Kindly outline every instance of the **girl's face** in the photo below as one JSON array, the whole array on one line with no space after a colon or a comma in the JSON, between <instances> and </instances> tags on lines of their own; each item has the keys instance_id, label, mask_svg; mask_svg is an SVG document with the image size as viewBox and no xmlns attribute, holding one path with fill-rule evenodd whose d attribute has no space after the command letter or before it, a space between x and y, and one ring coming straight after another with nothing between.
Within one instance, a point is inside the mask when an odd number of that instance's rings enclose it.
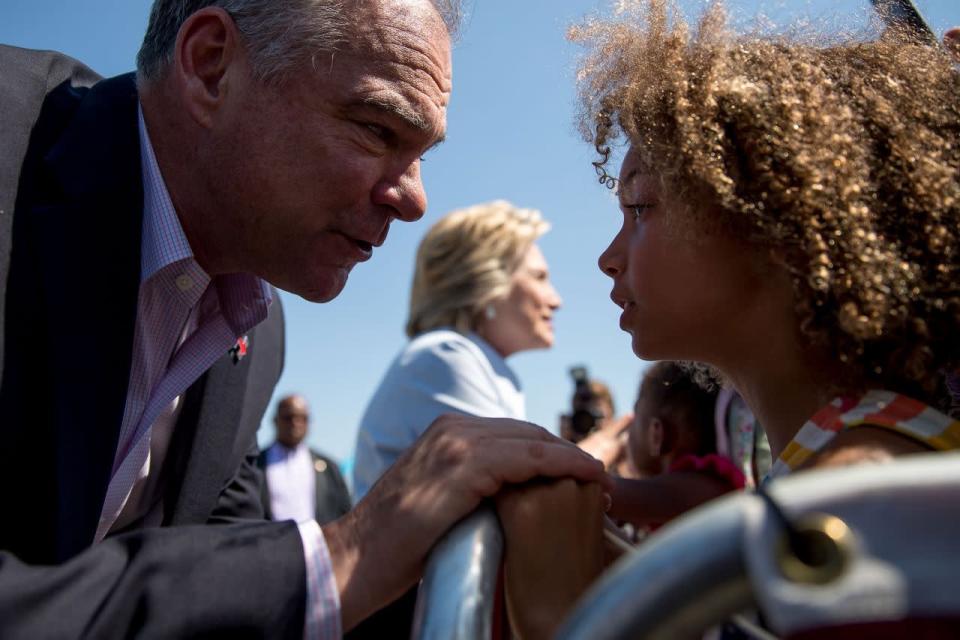
<instances>
[{"instance_id":1,"label":"girl's face","mask_svg":"<svg viewBox=\"0 0 960 640\"><path fill-rule=\"evenodd\" d=\"M696 224L669 193L663 193L658 178L644 172L637 155L632 150L627 156L621 169L618 195L623 218L622 228L599 259L600 269L614 280L611 299L624 310L619 321L621 328L631 334L633 351L644 360L693 360L721 366L727 352L744 348L758 336L750 336L749 320L758 306L771 265L754 249L719 230L706 231L690 225Z\"/></svg>"}]
</instances>

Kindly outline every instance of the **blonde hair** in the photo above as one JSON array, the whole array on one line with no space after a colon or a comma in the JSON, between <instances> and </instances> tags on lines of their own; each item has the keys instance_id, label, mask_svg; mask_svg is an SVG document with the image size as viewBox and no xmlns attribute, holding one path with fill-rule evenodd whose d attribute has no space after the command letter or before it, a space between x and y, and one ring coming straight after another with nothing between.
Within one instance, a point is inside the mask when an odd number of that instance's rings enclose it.
<instances>
[{"instance_id":1,"label":"blonde hair","mask_svg":"<svg viewBox=\"0 0 960 640\"><path fill-rule=\"evenodd\" d=\"M462 333L475 330L479 318L488 305L507 296L511 285L511 278L530 246L550 228L538 210L518 208L503 199L451 212L435 224L423 239L418 249L406 331L409 337L440 327L450 327Z\"/></svg>"},{"instance_id":2,"label":"blonde hair","mask_svg":"<svg viewBox=\"0 0 960 640\"><path fill-rule=\"evenodd\" d=\"M799 329L819 353L833 354L841 370L836 385L846 391L873 384L928 400L937 397L941 372L960 368L960 143L960 76L945 53L893 31L877 41L819 45L772 37L738 37L729 30L721 5L714 2L692 34L668 0L623 1L629 8L620 19L595 21L575 31L572 37L592 48L581 69L582 128L601 156L596 166L604 182L613 183L604 170L613 143L625 137L671 191L696 206L687 219L725 229L760 248L777 252L792 274Z\"/></svg>"}]
</instances>

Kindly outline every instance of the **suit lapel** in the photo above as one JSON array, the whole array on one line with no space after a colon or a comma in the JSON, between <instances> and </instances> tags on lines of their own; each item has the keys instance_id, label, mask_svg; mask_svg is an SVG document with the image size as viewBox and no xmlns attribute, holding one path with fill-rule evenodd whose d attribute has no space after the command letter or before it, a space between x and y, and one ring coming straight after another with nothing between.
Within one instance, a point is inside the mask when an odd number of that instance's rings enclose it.
<instances>
[{"instance_id":1,"label":"suit lapel","mask_svg":"<svg viewBox=\"0 0 960 640\"><path fill-rule=\"evenodd\" d=\"M270 308L267 319L249 333L250 348L246 356L237 362L226 353L187 393L183 410L177 424L168 459L164 523L174 525L192 524L206 522L216 507L221 491L255 441L256 432L283 365L284 334L283 313L278 294L274 290L274 301Z\"/></svg>"},{"instance_id":2,"label":"suit lapel","mask_svg":"<svg viewBox=\"0 0 960 640\"><path fill-rule=\"evenodd\" d=\"M249 373L249 357L236 364L226 354L193 385L186 395L184 408L175 430L171 449L175 457L170 460L164 521L169 524L189 524L206 522L215 506L220 492L231 468L236 468L234 450L242 409L242 401Z\"/></svg>"},{"instance_id":3,"label":"suit lapel","mask_svg":"<svg viewBox=\"0 0 960 640\"><path fill-rule=\"evenodd\" d=\"M137 120L137 95L132 76L123 76L97 84L84 99L70 125L46 157L52 197L34 207L30 216L40 253L38 264L42 265L46 310L50 323L52 394L57 406L55 416L57 487L57 559L69 557L91 544L110 477L127 393L140 274L142 191Z\"/></svg>"}]
</instances>

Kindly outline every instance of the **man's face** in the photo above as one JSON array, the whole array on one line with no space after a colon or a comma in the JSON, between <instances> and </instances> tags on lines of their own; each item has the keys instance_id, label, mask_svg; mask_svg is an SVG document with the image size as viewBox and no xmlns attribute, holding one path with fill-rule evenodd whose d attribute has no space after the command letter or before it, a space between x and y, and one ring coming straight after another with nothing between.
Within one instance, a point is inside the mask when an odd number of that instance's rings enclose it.
<instances>
[{"instance_id":1,"label":"man's face","mask_svg":"<svg viewBox=\"0 0 960 640\"><path fill-rule=\"evenodd\" d=\"M237 90L232 117L225 118L218 152L213 160L216 170L208 181L214 202L225 204L224 219L234 221L223 229L222 251L235 253L230 263L314 302L329 301L341 291L353 266L370 258L373 248L383 243L393 218L414 222L422 216L427 204L420 174L420 157L444 137L446 107L451 87L450 45L444 24L428 1L416 2L387 1L363 8L370 13L348 50L331 55L320 55L295 78L276 88L251 79Z\"/></svg>"},{"instance_id":2,"label":"man's face","mask_svg":"<svg viewBox=\"0 0 960 640\"><path fill-rule=\"evenodd\" d=\"M309 425L309 410L305 399L299 396L292 396L282 400L278 405L275 420L277 439L280 443L290 448L296 447L306 436Z\"/></svg>"}]
</instances>

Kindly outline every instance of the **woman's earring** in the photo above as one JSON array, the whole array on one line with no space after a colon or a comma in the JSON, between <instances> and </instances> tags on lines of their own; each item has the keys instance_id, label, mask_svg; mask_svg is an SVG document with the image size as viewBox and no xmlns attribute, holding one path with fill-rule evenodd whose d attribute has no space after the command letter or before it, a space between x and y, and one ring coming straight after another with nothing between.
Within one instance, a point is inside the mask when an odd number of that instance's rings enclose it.
<instances>
[{"instance_id":1,"label":"woman's earring","mask_svg":"<svg viewBox=\"0 0 960 640\"><path fill-rule=\"evenodd\" d=\"M496 315L496 310L492 304L488 304L485 308L484 313L486 320L493 320Z\"/></svg>"}]
</instances>

